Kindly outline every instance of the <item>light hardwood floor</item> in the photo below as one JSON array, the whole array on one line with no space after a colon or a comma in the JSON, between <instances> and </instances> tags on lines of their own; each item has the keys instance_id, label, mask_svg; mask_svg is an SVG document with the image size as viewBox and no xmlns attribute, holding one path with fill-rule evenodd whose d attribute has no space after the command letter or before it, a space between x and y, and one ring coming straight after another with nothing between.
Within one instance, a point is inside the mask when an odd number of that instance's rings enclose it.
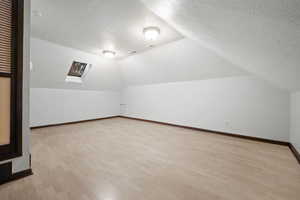
<instances>
[{"instance_id":1,"label":"light hardwood floor","mask_svg":"<svg viewBox=\"0 0 300 200\"><path fill-rule=\"evenodd\" d=\"M120 118L32 130L32 160L34 175L24 179L0 186L0 200L119 200L240 200L300 200L300 167L290 151L288 147L257 142L168 126Z\"/></svg>"}]
</instances>

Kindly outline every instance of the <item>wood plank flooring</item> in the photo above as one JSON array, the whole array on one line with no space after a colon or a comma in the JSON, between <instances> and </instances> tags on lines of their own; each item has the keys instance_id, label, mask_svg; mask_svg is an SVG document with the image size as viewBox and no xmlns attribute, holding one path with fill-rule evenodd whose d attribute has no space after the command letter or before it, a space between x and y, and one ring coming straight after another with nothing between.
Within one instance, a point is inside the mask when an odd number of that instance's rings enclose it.
<instances>
[{"instance_id":1,"label":"wood plank flooring","mask_svg":"<svg viewBox=\"0 0 300 200\"><path fill-rule=\"evenodd\" d=\"M6 200L203 200L300 200L300 167L288 147L245 140L180 128L139 121L120 118L111 119L84 123L32 130L32 164L34 175L24 179L0 186L0 200Z\"/></svg>"}]
</instances>

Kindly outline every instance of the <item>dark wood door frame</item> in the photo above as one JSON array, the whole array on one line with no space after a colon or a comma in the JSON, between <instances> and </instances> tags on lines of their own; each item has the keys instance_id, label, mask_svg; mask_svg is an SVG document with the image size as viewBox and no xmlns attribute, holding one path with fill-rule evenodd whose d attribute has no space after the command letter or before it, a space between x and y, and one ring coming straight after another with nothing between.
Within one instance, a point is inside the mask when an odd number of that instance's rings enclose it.
<instances>
[{"instance_id":1,"label":"dark wood door frame","mask_svg":"<svg viewBox=\"0 0 300 200\"><path fill-rule=\"evenodd\" d=\"M0 161L11 159L17 157L22 156L22 106L23 100L22 96L23 92L23 47L24 25L24 0L12 0L12 8L13 12L12 17L12 41L11 45L12 51L12 60L11 73L0 73L1 77L11 77L11 123L10 144L0 146Z\"/></svg>"}]
</instances>

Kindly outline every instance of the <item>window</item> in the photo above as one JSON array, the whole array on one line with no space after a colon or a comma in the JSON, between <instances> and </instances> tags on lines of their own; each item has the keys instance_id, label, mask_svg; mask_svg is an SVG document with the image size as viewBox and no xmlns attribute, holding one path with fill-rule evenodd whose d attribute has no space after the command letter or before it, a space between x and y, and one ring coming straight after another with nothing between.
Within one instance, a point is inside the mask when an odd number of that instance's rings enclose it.
<instances>
[{"instance_id":1,"label":"window","mask_svg":"<svg viewBox=\"0 0 300 200\"><path fill-rule=\"evenodd\" d=\"M92 66L85 63L74 61L73 62L66 78L66 82L82 83L82 80L87 73L91 67Z\"/></svg>"},{"instance_id":2,"label":"window","mask_svg":"<svg viewBox=\"0 0 300 200\"><path fill-rule=\"evenodd\" d=\"M87 66L87 64L86 63L82 63L74 61L68 74L68 76L82 77Z\"/></svg>"}]
</instances>

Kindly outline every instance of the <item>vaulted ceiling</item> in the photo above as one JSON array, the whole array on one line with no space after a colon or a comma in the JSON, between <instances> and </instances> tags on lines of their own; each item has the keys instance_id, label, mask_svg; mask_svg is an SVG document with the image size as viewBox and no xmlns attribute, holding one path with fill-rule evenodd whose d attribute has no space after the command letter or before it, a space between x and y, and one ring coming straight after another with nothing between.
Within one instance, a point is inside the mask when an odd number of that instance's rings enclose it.
<instances>
[{"instance_id":1,"label":"vaulted ceiling","mask_svg":"<svg viewBox=\"0 0 300 200\"><path fill-rule=\"evenodd\" d=\"M298 0L207 0L142 0L147 7L187 37L191 38L203 45L211 49L226 59L246 70L262 78L271 82L279 87L290 90L300 90L300 1Z\"/></svg>"},{"instance_id":2,"label":"vaulted ceiling","mask_svg":"<svg viewBox=\"0 0 300 200\"><path fill-rule=\"evenodd\" d=\"M129 56L128 51L136 50L142 52L149 50L148 43L143 40L142 28L149 25L155 25L162 28L162 38L156 43L161 45L146 54L155 57L155 60L148 59L143 56L134 56L118 61L125 76L130 77L124 70L125 65L132 69L139 70L142 62L147 66L162 71L153 77L153 82L174 81L223 77L233 75L253 74L262 79L266 80L276 86L291 91L300 90L300 0L294 0L156 0L128 0L124 1L116 0L32 0L32 9L42 12L42 17L32 17L32 36L91 53L100 54L102 49L117 49L121 58ZM184 37L192 40L195 42L179 42ZM141 77L148 78L147 73L142 72ZM218 67L211 61L214 56ZM166 68L167 61L173 69ZM165 53L159 53L160 49L165 49ZM189 44L185 47L179 48L185 43ZM173 60L167 59L173 56L177 56ZM167 73L175 69L177 73ZM173 43L180 45L172 48ZM159 57L166 54L166 58ZM186 67L185 63L189 63L189 67ZM161 44L171 43L165 46Z\"/></svg>"},{"instance_id":3,"label":"vaulted ceiling","mask_svg":"<svg viewBox=\"0 0 300 200\"><path fill-rule=\"evenodd\" d=\"M149 45L157 46L181 39L183 36L160 18L154 14L139 1L135 0L77 0L32 0L32 10L34 15L32 18L32 36L41 39L46 40L77 49L91 53L101 55L103 50L111 50L116 51L117 58L123 58L131 55L131 51L143 52L149 49ZM158 40L150 43L144 40L143 33L143 27L154 26L160 27L161 31L161 35Z\"/></svg>"},{"instance_id":4,"label":"vaulted ceiling","mask_svg":"<svg viewBox=\"0 0 300 200\"><path fill-rule=\"evenodd\" d=\"M202 46L189 39L184 39L154 49L135 56L133 56L118 62L123 80L123 84L128 85L138 85L149 84L164 83L184 81L212 79L239 76L251 76L252 74L235 65L227 60L219 56L213 51Z\"/></svg>"},{"instance_id":5,"label":"vaulted ceiling","mask_svg":"<svg viewBox=\"0 0 300 200\"><path fill-rule=\"evenodd\" d=\"M52 43L43 40L32 38L31 41L31 60L33 64L33 68L30 75L31 81L30 79L31 88L47 88L66 89L89 90L117 90L121 88L121 81L119 69L114 61L109 59L101 59L99 56L91 54L75 49L70 48ZM73 61L78 61L91 64L92 67L82 84L66 82L65 80Z\"/></svg>"}]
</instances>

